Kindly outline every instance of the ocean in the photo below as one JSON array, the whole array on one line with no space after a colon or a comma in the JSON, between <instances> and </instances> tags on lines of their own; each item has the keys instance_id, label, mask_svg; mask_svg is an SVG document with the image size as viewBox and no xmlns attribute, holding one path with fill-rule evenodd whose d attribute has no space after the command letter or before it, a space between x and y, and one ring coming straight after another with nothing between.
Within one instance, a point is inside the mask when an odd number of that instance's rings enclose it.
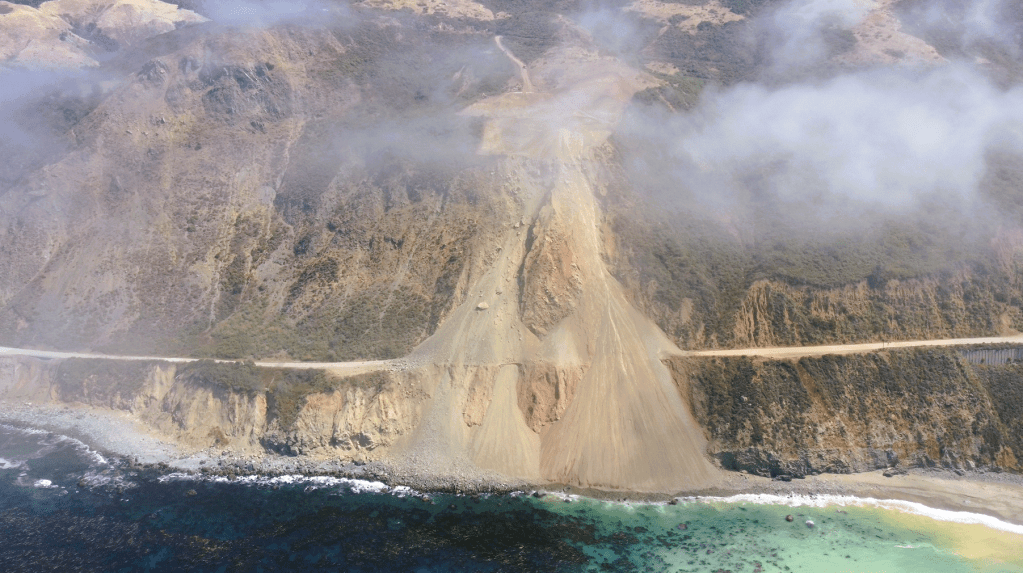
<instances>
[{"instance_id":1,"label":"ocean","mask_svg":"<svg viewBox=\"0 0 1023 573\"><path fill-rule=\"evenodd\" d=\"M232 480L135 469L123 460L99 453L76 440L52 433L0 424L0 571L186 571L510 572L607 571L680 572L952 572L1023 571L1023 528L975 514L936 511L916 504L844 498L791 498L749 495L726 498L681 499L677 504L612 502L555 494L535 495L530 492L476 496L435 494L371 482L324 477L282 476L245 476Z\"/></svg>"}]
</instances>

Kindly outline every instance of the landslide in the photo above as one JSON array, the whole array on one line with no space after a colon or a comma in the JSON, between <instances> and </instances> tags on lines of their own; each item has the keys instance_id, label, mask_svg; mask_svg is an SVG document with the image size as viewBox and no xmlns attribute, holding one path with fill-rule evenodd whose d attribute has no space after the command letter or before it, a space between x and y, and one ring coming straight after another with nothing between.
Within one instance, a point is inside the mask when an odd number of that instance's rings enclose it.
<instances>
[{"instance_id":1,"label":"landslide","mask_svg":"<svg viewBox=\"0 0 1023 573\"><path fill-rule=\"evenodd\" d=\"M470 294L407 359L431 382L422 422L412 434L404 457L412 463L427 459L435 473L466 464L518 478L591 487L643 491L688 491L715 483L718 474L705 457L702 435L660 358L677 350L652 323L629 303L619 282L609 273L603 253L606 245L598 197L606 191L605 165L611 152L607 141L631 96L652 81L615 58L597 52L586 33L566 26L572 41L530 65L521 84L536 91L511 92L485 99L465 110L466 115L484 118L480 153L500 158L501 177L514 183L522 208L501 226L503 240L488 268L467 289Z\"/></svg>"}]
</instances>

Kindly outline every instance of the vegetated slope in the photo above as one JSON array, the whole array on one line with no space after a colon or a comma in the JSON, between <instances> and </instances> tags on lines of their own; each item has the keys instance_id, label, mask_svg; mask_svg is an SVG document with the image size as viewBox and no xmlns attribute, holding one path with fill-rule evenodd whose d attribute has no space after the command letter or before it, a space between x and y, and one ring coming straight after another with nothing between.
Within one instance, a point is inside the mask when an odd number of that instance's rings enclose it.
<instances>
[{"instance_id":1,"label":"vegetated slope","mask_svg":"<svg viewBox=\"0 0 1023 573\"><path fill-rule=\"evenodd\" d=\"M639 93L635 102L637 126L615 134L618 170L603 205L616 243L607 252L614 273L637 303L682 348L732 348L989 335L1023 330L1021 267L1023 182L1018 154L990 150L985 160L985 173L972 204L945 203L938 197L922 198L918 207L888 212L887 206L823 205L810 196L786 201L770 187L773 165L738 166L733 189L701 188L668 175L679 170L670 139L648 136L659 125L669 125L696 102L703 87L729 81L726 73L718 76L686 66L681 54L709 57L700 66L738 70L732 79L766 79L764 85L812 85L833 76L875 65L936 65L932 47L905 33L907 29L936 42L945 31L926 17L928 7L954 14L963 3L875 2L861 24L850 30L836 28L822 35L832 54L808 67L780 72L771 67L772 27L758 25L753 13L769 14L784 3L723 3L745 17L720 26L702 22L691 35L680 21L666 27L645 53L656 59L664 84ZM1019 57L995 38L980 42L949 17L958 47L939 50L950 58L991 56L980 68L999 85L1018 82ZM711 40L731 26L763 48L757 55L740 51L748 42ZM1005 30L1018 30L1021 22L1017 9L1005 7ZM651 2L635 4L695 14L693 6ZM919 14L908 9L921 4Z\"/></svg>"},{"instance_id":2,"label":"vegetated slope","mask_svg":"<svg viewBox=\"0 0 1023 573\"><path fill-rule=\"evenodd\" d=\"M813 472L845 473L897 466L910 467L984 468L1019 472L1019 454L1023 441L1018 421L1020 382L1020 364L986 365L971 364L955 349L905 349L858 355L835 355L783 360L747 358L673 358L669 361L681 390L689 396L696 416L709 438L708 451L726 468L771 476L784 475L800 476Z\"/></svg>"},{"instance_id":3,"label":"vegetated slope","mask_svg":"<svg viewBox=\"0 0 1023 573\"><path fill-rule=\"evenodd\" d=\"M937 223L926 216L877 222L864 230L808 233L757 215L719 222L682 211L663 218L649 213L637 214L635 204L610 207L616 242L612 260L615 272L639 304L683 348L740 348L754 346L785 346L1001 335L1023 330L1022 235L1018 216L992 206L967 214L936 213ZM1012 198L1021 194L1018 179L1000 190ZM1002 218L998 227L987 226L988 217Z\"/></svg>"},{"instance_id":4,"label":"vegetated slope","mask_svg":"<svg viewBox=\"0 0 1023 573\"><path fill-rule=\"evenodd\" d=\"M103 98L72 130L77 139L60 160L21 178L2 194L2 246L6 269L0 287L0 331L5 342L140 352L210 354L225 357L288 355L297 358L335 359L401 355L426 336L459 297L490 236L493 219L507 207L507 193L483 161L475 159L470 125L452 114L482 90L493 91L514 71L503 58L497 63L453 49L473 45L462 33L425 42L427 31L365 20L356 27L337 30L284 27L269 31L223 31L195 36L183 29L178 42L163 42L164 54L149 61Z\"/></svg>"},{"instance_id":5,"label":"vegetated slope","mask_svg":"<svg viewBox=\"0 0 1023 573\"><path fill-rule=\"evenodd\" d=\"M208 25L163 34L104 64L113 76L131 70L119 85L99 84L87 96L56 89L46 99L21 102L26 129L49 132L60 144L24 147L4 141L0 256L9 271L0 278L0 340L7 344L224 357L287 357L310 360L399 357L428 336L465 295L465 287L494 260L495 224L520 207L492 158L476 156L478 119L456 113L482 96L515 88L519 71L489 42L493 31L526 63L536 62L569 34L556 12L572 13L574 6L490 1L489 10L511 14L491 22L430 16L386 18L360 11L352 21L328 26L281 25L265 30L227 30ZM632 302L684 349L986 335L1023 327L1019 265L1019 173L1011 156L992 156L985 189L1001 215L1000 227L971 224L938 209L919 216L823 234L808 231L797 214L761 195L728 214L708 212L683 188L661 197L621 166L642 156L658 171L657 152L625 136L615 137L599 160L608 194L602 197L603 253ZM632 103L679 111L693 105L703 85L756 78L763 66L755 46L734 39L757 32L753 16L771 3L730 3L714 10L737 14L694 25L632 10L627 14L645 48L616 46L597 28L589 41L653 72Z\"/></svg>"}]
</instances>

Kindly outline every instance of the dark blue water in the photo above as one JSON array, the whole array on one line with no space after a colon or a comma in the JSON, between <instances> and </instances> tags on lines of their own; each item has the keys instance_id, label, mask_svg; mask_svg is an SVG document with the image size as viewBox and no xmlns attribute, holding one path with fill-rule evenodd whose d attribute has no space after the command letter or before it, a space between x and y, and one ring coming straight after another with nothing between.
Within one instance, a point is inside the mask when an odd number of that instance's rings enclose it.
<instances>
[{"instance_id":1,"label":"dark blue water","mask_svg":"<svg viewBox=\"0 0 1023 573\"><path fill-rule=\"evenodd\" d=\"M618 571L1020 571L1016 564L968 561L922 532L883 522L876 509L793 508L774 505L712 502L670 505L623 505L583 499L537 498L526 495L463 496L431 495L371 483L323 478L247 478L235 481L198 479L134 469L118 459L100 456L77 441L56 435L0 425L0 572L35 571L391 571L430 572L463 571L499 572ZM785 513L797 514L793 522L784 521Z\"/></svg>"}]
</instances>

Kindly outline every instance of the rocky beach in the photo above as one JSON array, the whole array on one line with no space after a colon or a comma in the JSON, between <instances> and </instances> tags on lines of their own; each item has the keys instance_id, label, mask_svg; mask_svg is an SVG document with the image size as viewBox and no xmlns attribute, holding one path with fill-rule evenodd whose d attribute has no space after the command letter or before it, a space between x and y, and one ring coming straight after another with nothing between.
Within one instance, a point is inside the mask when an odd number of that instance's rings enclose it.
<instances>
[{"instance_id":1,"label":"rocky beach","mask_svg":"<svg viewBox=\"0 0 1023 573\"><path fill-rule=\"evenodd\" d=\"M100 451L119 457L138 467L205 477L237 478L243 476L323 476L378 481L392 487L405 486L421 492L439 492L463 494L506 493L521 491L580 496L610 501L663 502L686 497L726 498L743 494L812 498L847 497L914 502L936 509L987 515L1023 528L1023 477L1011 473L919 468L900 470L889 477L881 470L861 473L812 475L797 479L783 480L736 472L725 472L723 480L715 487L654 493L596 489L565 485L532 483L512 480L480 471L434 475L413 463L395 464L380 462L358 463L308 457L257 455L214 449L194 450L159 439L124 412L72 406L0 402L0 422L61 433L80 440Z\"/></svg>"}]
</instances>

